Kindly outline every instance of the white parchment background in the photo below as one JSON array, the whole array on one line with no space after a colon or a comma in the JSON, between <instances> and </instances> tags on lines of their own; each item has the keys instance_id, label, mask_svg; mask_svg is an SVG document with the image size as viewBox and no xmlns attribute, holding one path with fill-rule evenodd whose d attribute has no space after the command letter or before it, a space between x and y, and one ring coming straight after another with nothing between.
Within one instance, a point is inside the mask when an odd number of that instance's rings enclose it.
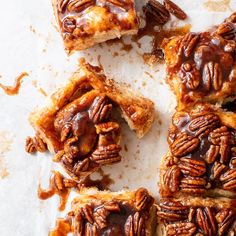
<instances>
[{"instance_id":1,"label":"white parchment background","mask_svg":"<svg viewBox=\"0 0 236 236\"><path fill-rule=\"evenodd\" d=\"M133 132L129 131L126 124L123 125L123 138L122 145L127 144L128 151L123 151L123 159L121 163L103 169L116 183L110 187L113 191L128 187L133 189L143 186L149 189L157 197L158 168L160 160L167 150L166 138L169 121L175 106L175 98L164 81L165 73L165 65L159 65L152 68L144 64L141 56L142 50L135 45L132 51L128 53L121 49L121 44L111 46L104 44L89 49L82 53L77 53L68 58L64 51L61 38L55 27L55 23L50 0L44 0L34 1L30 0L10 1L0 0L1 5L0 20L0 82L7 85L13 85L15 77L23 71L29 72L30 76L24 79L19 95L15 96L7 96L0 89L0 236L42 236L47 235L49 230L54 224L56 218L66 214L57 212L58 200L57 196L45 201L40 201L37 197L37 187L40 180L45 188L47 187L50 170L57 168L57 164L51 162L49 154L39 154L35 156L31 156L25 153L24 148L25 137L34 133L27 120L30 111L45 100L45 96L40 91L41 87L48 95L59 85L65 81L77 67L77 59L81 56L85 56L92 64L97 64L97 56L101 54L101 61L108 76L122 82L126 82L155 102L158 118L150 133L141 140L137 139ZM188 20L180 24L192 23L192 31L200 31L220 22L234 10L236 10L236 0L225 0L213 1L210 5L219 5L215 9L207 8L204 0L175 0L189 15ZM150 40L148 37L141 39L143 50L148 50ZM139 10L144 2L143 0L136 0ZM113 52L117 52L120 54L113 59ZM125 41L129 42L130 38L126 36ZM154 77L147 76L147 72Z\"/></svg>"}]
</instances>

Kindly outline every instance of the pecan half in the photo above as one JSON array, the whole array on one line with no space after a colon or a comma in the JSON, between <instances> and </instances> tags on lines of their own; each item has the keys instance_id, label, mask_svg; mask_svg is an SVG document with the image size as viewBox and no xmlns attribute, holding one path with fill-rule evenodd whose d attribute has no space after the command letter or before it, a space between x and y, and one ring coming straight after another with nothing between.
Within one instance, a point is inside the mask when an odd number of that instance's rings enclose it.
<instances>
[{"instance_id":1,"label":"pecan half","mask_svg":"<svg viewBox=\"0 0 236 236\"><path fill-rule=\"evenodd\" d=\"M203 69L203 80L206 82L204 83L209 85L211 84L213 89L216 90L217 90L221 89L223 82L222 70L221 69L219 64L215 62L209 61L211 62L206 63ZM210 89L210 85L209 88L207 89Z\"/></svg>"},{"instance_id":2,"label":"pecan half","mask_svg":"<svg viewBox=\"0 0 236 236\"><path fill-rule=\"evenodd\" d=\"M168 224L166 228L167 234L169 236L192 236L195 232L197 228L196 227L194 223L188 222L178 222L180 223Z\"/></svg>"},{"instance_id":3,"label":"pecan half","mask_svg":"<svg viewBox=\"0 0 236 236\"><path fill-rule=\"evenodd\" d=\"M221 127L216 129L210 133L210 138L211 142L215 145L220 145L222 137L228 137L230 142L231 138L232 140L231 136L230 132L229 132L227 127L225 126L221 126ZM231 142L228 143L231 144Z\"/></svg>"},{"instance_id":4,"label":"pecan half","mask_svg":"<svg viewBox=\"0 0 236 236\"><path fill-rule=\"evenodd\" d=\"M224 173L220 176L220 181L223 182L222 187L223 185L223 189L228 190L235 190L236 188L236 169L230 169Z\"/></svg>"},{"instance_id":5,"label":"pecan half","mask_svg":"<svg viewBox=\"0 0 236 236\"><path fill-rule=\"evenodd\" d=\"M99 207L95 209L93 214L94 220L100 229L102 229L106 227L107 227L107 218L110 213L107 209L102 206L103 207Z\"/></svg>"},{"instance_id":6,"label":"pecan half","mask_svg":"<svg viewBox=\"0 0 236 236\"><path fill-rule=\"evenodd\" d=\"M197 148L199 144L199 139L191 136L185 133L181 133L174 142L170 146L172 154L175 156L180 157L185 155L191 152Z\"/></svg>"},{"instance_id":7,"label":"pecan half","mask_svg":"<svg viewBox=\"0 0 236 236\"><path fill-rule=\"evenodd\" d=\"M125 236L145 236L145 220L141 213L137 212L133 215L131 215L128 217L124 227L125 229Z\"/></svg>"},{"instance_id":8,"label":"pecan half","mask_svg":"<svg viewBox=\"0 0 236 236\"><path fill-rule=\"evenodd\" d=\"M181 158L179 163L178 166L183 174L185 175L189 175L194 177L195 176L199 176L199 177L205 174L206 172L206 165L204 161L199 159L200 160L196 160L189 158Z\"/></svg>"},{"instance_id":9,"label":"pecan half","mask_svg":"<svg viewBox=\"0 0 236 236\"><path fill-rule=\"evenodd\" d=\"M230 22L225 22L221 24L218 28L216 32L217 34L222 36L224 38L228 40L232 40L236 39L236 25L234 23Z\"/></svg>"},{"instance_id":10,"label":"pecan half","mask_svg":"<svg viewBox=\"0 0 236 236\"><path fill-rule=\"evenodd\" d=\"M172 165L174 166L169 167L164 175L164 179L163 180L164 184L164 188L169 191L172 192L177 192L179 189L180 179L181 173L180 168L176 165Z\"/></svg>"},{"instance_id":11,"label":"pecan half","mask_svg":"<svg viewBox=\"0 0 236 236\"><path fill-rule=\"evenodd\" d=\"M83 217L81 212L79 212L75 215L74 226L74 231L75 235L83 235L84 227Z\"/></svg>"},{"instance_id":12,"label":"pecan half","mask_svg":"<svg viewBox=\"0 0 236 236\"><path fill-rule=\"evenodd\" d=\"M208 113L209 114L202 115L195 118L190 122L189 127L188 127L191 132L193 132L195 137L199 137L198 136L201 138L209 134L214 128L218 126L219 122L219 118L218 116L214 114Z\"/></svg>"},{"instance_id":13,"label":"pecan half","mask_svg":"<svg viewBox=\"0 0 236 236\"><path fill-rule=\"evenodd\" d=\"M80 207L80 211L84 218L91 224L92 224L94 223L93 210L91 205L88 204L86 205L81 208Z\"/></svg>"},{"instance_id":14,"label":"pecan half","mask_svg":"<svg viewBox=\"0 0 236 236\"><path fill-rule=\"evenodd\" d=\"M86 223L85 228L85 234L83 235L90 236L99 236L99 235L96 225L93 225L89 223Z\"/></svg>"},{"instance_id":15,"label":"pecan half","mask_svg":"<svg viewBox=\"0 0 236 236\"><path fill-rule=\"evenodd\" d=\"M108 2L112 4L121 8L124 8L125 2L126 1L114 0L105 0Z\"/></svg>"},{"instance_id":16,"label":"pecan half","mask_svg":"<svg viewBox=\"0 0 236 236\"><path fill-rule=\"evenodd\" d=\"M76 175L79 175L81 171L82 172L88 171L90 162L89 159L90 158L85 158L84 160L79 162L74 166L73 171Z\"/></svg>"},{"instance_id":17,"label":"pecan half","mask_svg":"<svg viewBox=\"0 0 236 236\"><path fill-rule=\"evenodd\" d=\"M224 235L229 228L233 221L234 221L235 217L235 212L231 211L233 210L228 209L224 209L220 211L216 214L216 216L215 217L218 223L218 235L222 236L223 235Z\"/></svg>"},{"instance_id":18,"label":"pecan half","mask_svg":"<svg viewBox=\"0 0 236 236\"><path fill-rule=\"evenodd\" d=\"M178 19L185 20L187 17L186 13L178 6L173 2L169 0L164 0L164 5L167 10L172 14L178 18Z\"/></svg>"},{"instance_id":19,"label":"pecan half","mask_svg":"<svg viewBox=\"0 0 236 236\"><path fill-rule=\"evenodd\" d=\"M69 1L70 0L59 0L58 3L57 7L59 12L64 12L66 8Z\"/></svg>"},{"instance_id":20,"label":"pecan half","mask_svg":"<svg viewBox=\"0 0 236 236\"><path fill-rule=\"evenodd\" d=\"M214 180L218 178L219 178L223 171L227 168L224 164L217 162L216 161L212 167L211 172L210 179Z\"/></svg>"},{"instance_id":21,"label":"pecan half","mask_svg":"<svg viewBox=\"0 0 236 236\"><path fill-rule=\"evenodd\" d=\"M198 177L185 177L181 179L180 187L182 192L194 194L200 194L205 192L206 191L205 187L206 183L206 180L204 178Z\"/></svg>"},{"instance_id":22,"label":"pecan half","mask_svg":"<svg viewBox=\"0 0 236 236\"><path fill-rule=\"evenodd\" d=\"M170 19L170 14L169 12L162 4L155 0L149 0L147 4L146 4L143 9L145 16L146 14L147 19L153 20L157 22L158 24L163 25Z\"/></svg>"},{"instance_id":23,"label":"pecan half","mask_svg":"<svg viewBox=\"0 0 236 236\"><path fill-rule=\"evenodd\" d=\"M70 0L67 6L67 10L70 12L81 12L91 6L94 5L94 0Z\"/></svg>"},{"instance_id":24,"label":"pecan half","mask_svg":"<svg viewBox=\"0 0 236 236\"><path fill-rule=\"evenodd\" d=\"M153 203L154 201L154 200L149 194L147 190L143 188L141 188L137 190L135 194L135 204L138 211L145 210L149 210L149 209Z\"/></svg>"},{"instance_id":25,"label":"pecan half","mask_svg":"<svg viewBox=\"0 0 236 236\"><path fill-rule=\"evenodd\" d=\"M95 162L99 164L109 164L113 163L118 162L121 160L121 155L120 157L119 153L121 149L121 148L119 145L115 144L111 144L106 146L101 146L96 149L92 154L90 158Z\"/></svg>"},{"instance_id":26,"label":"pecan half","mask_svg":"<svg viewBox=\"0 0 236 236\"><path fill-rule=\"evenodd\" d=\"M180 51L181 55L183 53L185 57L190 57L190 56L193 51L193 50L198 42L199 38L199 35L195 33L189 33L187 34L181 39L180 44Z\"/></svg>"},{"instance_id":27,"label":"pecan half","mask_svg":"<svg viewBox=\"0 0 236 236\"><path fill-rule=\"evenodd\" d=\"M205 157L205 161L209 164L213 163L213 161L214 163L219 154L220 148L219 146L215 145L210 145L210 147L207 152Z\"/></svg>"},{"instance_id":28,"label":"pecan half","mask_svg":"<svg viewBox=\"0 0 236 236\"><path fill-rule=\"evenodd\" d=\"M104 95L102 96L97 96L94 100L89 112L89 115L91 119L92 119L95 124L102 122L107 119L110 115L112 108L112 104L107 104L108 102L108 100L106 96Z\"/></svg>"},{"instance_id":29,"label":"pecan half","mask_svg":"<svg viewBox=\"0 0 236 236\"><path fill-rule=\"evenodd\" d=\"M27 137L26 140L25 147L25 151L29 153L35 153L37 151L41 152L45 152L47 150L47 146L45 142L37 135L35 137L31 138L32 137Z\"/></svg>"}]
</instances>

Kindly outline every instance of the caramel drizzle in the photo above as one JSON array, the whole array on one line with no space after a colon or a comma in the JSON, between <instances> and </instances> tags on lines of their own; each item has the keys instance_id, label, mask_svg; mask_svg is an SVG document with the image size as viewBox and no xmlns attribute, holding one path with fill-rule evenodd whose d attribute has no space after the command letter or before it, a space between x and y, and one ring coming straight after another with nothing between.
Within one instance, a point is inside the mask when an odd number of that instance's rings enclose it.
<instances>
[{"instance_id":1,"label":"caramel drizzle","mask_svg":"<svg viewBox=\"0 0 236 236\"><path fill-rule=\"evenodd\" d=\"M70 233L74 231L73 230L71 223L66 219L57 219L55 228L54 228L49 232L49 236L66 236Z\"/></svg>"},{"instance_id":2,"label":"caramel drizzle","mask_svg":"<svg viewBox=\"0 0 236 236\"><path fill-rule=\"evenodd\" d=\"M23 79L25 76L29 76L30 75L26 72L22 72L17 78L16 76L15 82L13 86L6 86L0 83L0 88L2 88L5 93L10 96L17 95L20 89L21 85L23 81Z\"/></svg>"}]
</instances>

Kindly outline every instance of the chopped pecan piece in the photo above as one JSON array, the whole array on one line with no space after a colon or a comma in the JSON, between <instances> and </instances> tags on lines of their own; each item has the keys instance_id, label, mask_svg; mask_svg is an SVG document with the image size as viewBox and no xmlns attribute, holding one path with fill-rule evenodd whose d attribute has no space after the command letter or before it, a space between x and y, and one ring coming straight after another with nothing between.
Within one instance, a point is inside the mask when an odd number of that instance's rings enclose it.
<instances>
[{"instance_id":1,"label":"chopped pecan piece","mask_svg":"<svg viewBox=\"0 0 236 236\"><path fill-rule=\"evenodd\" d=\"M117 122L107 122L105 123L100 123L96 125L95 124L97 134L102 134L106 133L119 129L120 126L119 125Z\"/></svg>"},{"instance_id":2,"label":"chopped pecan piece","mask_svg":"<svg viewBox=\"0 0 236 236\"><path fill-rule=\"evenodd\" d=\"M179 157L183 156L191 152L197 148L199 144L199 139L191 136L185 133L181 133L177 138L172 144L170 147L173 155Z\"/></svg>"},{"instance_id":3,"label":"chopped pecan piece","mask_svg":"<svg viewBox=\"0 0 236 236\"><path fill-rule=\"evenodd\" d=\"M141 213L137 212L133 215L130 215L127 220L124 227L125 227L125 236L144 236L145 234L145 220Z\"/></svg>"},{"instance_id":4,"label":"chopped pecan piece","mask_svg":"<svg viewBox=\"0 0 236 236\"><path fill-rule=\"evenodd\" d=\"M204 161L199 159L200 160L196 160L189 158L181 158L179 163L178 166L183 174L185 175L189 175L194 177L195 176L199 176L199 177L205 174L206 172L206 165Z\"/></svg>"},{"instance_id":5,"label":"chopped pecan piece","mask_svg":"<svg viewBox=\"0 0 236 236\"><path fill-rule=\"evenodd\" d=\"M223 189L228 190L235 190L236 188L236 169L230 169L224 173L220 176L220 181L223 182Z\"/></svg>"},{"instance_id":6,"label":"chopped pecan piece","mask_svg":"<svg viewBox=\"0 0 236 236\"><path fill-rule=\"evenodd\" d=\"M235 40L236 38L236 25L234 23L230 22L225 22L221 24L218 28L216 32L224 38L228 40Z\"/></svg>"},{"instance_id":7,"label":"chopped pecan piece","mask_svg":"<svg viewBox=\"0 0 236 236\"><path fill-rule=\"evenodd\" d=\"M219 64L215 62L209 61L211 62L206 63L203 70L203 79L208 86L206 87L209 89L210 89L210 85L212 85L212 88L215 90L220 90L222 86L223 82L222 70L221 69Z\"/></svg>"},{"instance_id":8,"label":"chopped pecan piece","mask_svg":"<svg viewBox=\"0 0 236 236\"><path fill-rule=\"evenodd\" d=\"M164 0L164 5L167 10L172 14L178 18L182 20L185 20L187 17L186 13L178 6L173 2L169 0Z\"/></svg>"},{"instance_id":9,"label":"chopped pecan piece","mask_svg":"<svg viewBox=\"0 0 236 236\"><path fill-rule=\"evenodd\" d=\"M188 222L178 222L180 223L168 224L166 228L168 236L192 236L195 232L197 228L196 227L194 223Z\"/></svg>"},{"instance_id":10,"label":"chopped pecan piece","mask_svg":"<svg viewBox=\"0 0 236 236\"><path fill-rule=\"evenodd\" d=\"M67 10L70 12L81 12L87 8L93 5L94 5L94 0L70 0L67 6Z\"/></svg>"},{"instance_id":11,"label":"chopped pecan piece","mask_svg":"<svg viewBox=\"0 0 236 236\"><path fill-rule=\"evenodd\" d=\"M137 192L136 190L135 197L135 204L138 211L143 211L141 210L149 209L152 204L153 204L154 200L149 194L147 190L143 188L140 188Z\"/></svg>"},{"instance_id":12,"label":"chopped pecan piece","mask_svg":"<svg viewBox=\"0 0 236 236\"><path fill-rule=\"evenodd\" d=\"M180 168L176 165L172 165L174 166L169 167L164 176L164 185L167 190L171 192L177 192L179 189L180 179L181 173Z\"/></svg>"},{"instance_id":13,"label":"chopped pecan piece","mask_svg":"<svg viewBox=\"0 0 236 236\"><path fill-rule=\"evenodd\" d=\"M144 6L143 10L145 14L148 19L156 21L158 24L163 25L170 19L170 14L169 12L162 4L155 0L149 0L147 4Z\"/></svg>"},{"instance_id":14,"label":"chopped pecan piece","mask_svg":"<svg viewBox=\"0 0 236 236\"><path fill-rule=\"evenodd\" d=\"M89 158L86 158L82 161L77 163L74 167L74 173L78 175L79 175L80 172L84 172L88 170L89 169L89 165L90 163Z\"/></svg>"},{"instance_id":15,"label":"chopped pecan piece","mask_svg":"<svg viewBox=\"0 0 236 236\"><path fill-rule=\"evenodd\" d=\"M197 117L192 120L189 125L189 130L194 133L194 136L197 137L199 136L201 138L207 135L217 126L218 126L219 122L219 118L217 115L213 114L206 114Z\"/></svg>"},{"instance_id":16,"label":"chopped pecan piece","mask_svg":"<svg viewBox=\"0 0 236 236\"><path fill-rule=\"evenodd\" d=\"M206 183L206 180L204 178L198 177L185 177L181 179L181 182L180 187L182 192L196 194L200 194L205 192L206 191L205 187Z\"/></svg>"},{"instance_id":17,"label":"chopped pecan piece","mask_svg":"<svg viewBox=\"0 0 236 236\"><path fill-rule=\"evenodd\" d=\"M199 39L199 35L194 33L190 33L186 34L181 40L180 43L180 51L181 55L183 53L185 57L190 57L190 56L193 51L193 50L195 47Z\"/></svg>"},{"instance_id":18,"label":"chopped pecan piece","mask_svg":"<svg viewBox=\"0 0 236 236\"><path fill-rule=\"evenodd\" d=\"M215 145L210 145L210 147L206 154L206 155L205 159L208 164L210 164L214 162L215 162L215 161L219 154L220 148L219 146Z\"/></svg>"},{"instance_id":19,"label":"chopped pecan piece","mask_svg":"<svg viewBox=\"0 0 236 236\"><path fill-rule=\"evenodd\" d=\"M37 151L41 152L45 152L47 150L47 146L41 138L37 135L35 137L31 138L32 137L27 137L25 145L25 148L26 152L31 153L35 153Z\"/></svg>"},{"instance_id":20,"label":"chopped pecan piece","mask_svg":"<svg viewBox=\"0 0 236 236\"><path fill-rule=\"evenodd\" d=\"M118 162L121 160L119 153L121 149L121 148L119 145L115 144L111 144L106 146L101 146L96 149L92 154L90 158L95 162L99 164L109 164L113 163Z\"/></svg>"}]
</instances>

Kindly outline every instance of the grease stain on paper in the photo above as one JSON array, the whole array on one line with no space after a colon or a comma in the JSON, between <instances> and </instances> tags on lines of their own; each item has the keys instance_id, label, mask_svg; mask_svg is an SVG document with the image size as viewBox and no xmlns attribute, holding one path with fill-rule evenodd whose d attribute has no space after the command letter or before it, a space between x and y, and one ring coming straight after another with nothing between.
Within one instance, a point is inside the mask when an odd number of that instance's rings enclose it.
<instances>
[{"instance_id":1,"label":"grease stain on paper","mask_svg":"<svg viewBox=\"0 0 236 236\"><path fill-rule=\"evenodd\" d=\"M9 176L9 170L8 172L7 166L5 160L5 153L9 152L11 150L12 140L7 134L8 133L4 131L0 131L0 179L4 179Z\"/></svg>"},{"instance_id":2,"label":"grease stain on paper","mask_svg":"<svg viewBox=\"0 0 236 236\"><path fill-rule=\"evenodd\" d=\"M217 12L224 12L230 10L231 10L230 5L231 0L208 0L204 2L203 5L207 10Z\"/></svg>"}]
</instances>

